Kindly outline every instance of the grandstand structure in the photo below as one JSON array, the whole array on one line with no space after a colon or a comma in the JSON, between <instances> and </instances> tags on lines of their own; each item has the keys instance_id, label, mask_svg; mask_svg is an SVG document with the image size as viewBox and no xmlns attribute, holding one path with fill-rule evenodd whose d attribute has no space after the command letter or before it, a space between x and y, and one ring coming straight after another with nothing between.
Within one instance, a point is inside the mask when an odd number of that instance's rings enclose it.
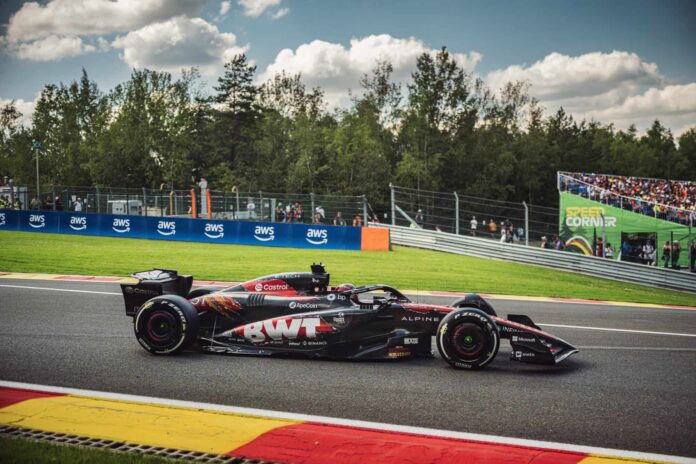
<instances>
[{"instance_id":1,"label":"grandstand structure","mask_svg":"<svg viewBox=\"0 0 696 464\"><path fill-rule=\"evenodd\" d=\"M696 223L696 182L636 177L605 174L558 172L557 181L560 199L559 204L559 233L569 246L587 254L604 256L607 243L612 245L614 259L618 259L679 269L688 267L689 247L695 237L693 228Z\"/></svg>"}]
</instances>

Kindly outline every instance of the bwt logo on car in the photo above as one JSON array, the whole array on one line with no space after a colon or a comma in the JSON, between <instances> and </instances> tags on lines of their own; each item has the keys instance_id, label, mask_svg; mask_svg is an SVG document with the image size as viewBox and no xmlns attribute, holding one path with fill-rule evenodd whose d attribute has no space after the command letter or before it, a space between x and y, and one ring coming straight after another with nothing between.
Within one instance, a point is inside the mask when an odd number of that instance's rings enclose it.
<instances>
[{"instance_id":1,"label":"bwt logo on car","mask_svg":"<svg viewBox=\"0 0 696 464\"><path fill-rule=\"evenodd\" d=\"M115 218L113 221L112 228L115 232L120 233L125 233L130 232L130 219L123 219Z\"/></svg>"},{"instance_id":2,"label":"bwt logo on car","mask_svg":"<svg viewBox=\"0 0 696 464\"><path fill-rule=\"evenodd\" d=\"M249 324L243 327L243 336L248 340L255 342L264 342L270 339L272 340L295 339L299 337L312 338L316 338L317 329L321 324L321 320L318 318L289 319L268 320Z\"/></svg>"},{"instance_id":3,"label":"bwt logo on car","mask_svg":"<svg viewBox=\"0 0 696 464\"><path fill-rule=\"evenodd\" d=\"M176 223L173 221L158 221L157 230L158 233L164 236L170 236L176 234Z\"/></svg>"},{"instance_id":4,"label":"bwt logo on car","mask_svg":"<svg viewBox=\"0 0 696 464\"><path fill-rule=\"evenodd\" d=\"M87 217L71 216L70 219L69 227L74 230L77 231L85 230L87 227Z\"/></svg>"},{"instance_id":5,"label":"bwt logo on car","mask_svg":"<svg viewBox=\"0 0 696 464\"><path fill-rule=\"evenodd\" d=\"M256 226L254 232L254 238L260 241L265 242L274 240L275 236L274 226Z\"/></svg>"},{"instance_id":6,"label":"bwt logo on car","mask_svg":"<svg viewBox=\"0 0 696 464\"><path fill-rule=\"evenodd\" d=\"M328 231L325 229L318 229L310 228L307 232L306 241L314 245L320 245L328 243Z\"/></svg>"},{"instance_id":7,"label":"bwt logo on car","mask_svg":"<svg viewBox=\"0 0 696 464\"><path fill-rule=\"evenodd\" d=\"M45 227L45 215L41 214L31 214L29 218L29 225L33 228L41 228Z\"/></svg>"},{"instance_id":8,"label":"bwt logo on car","mask_svg":"<svg viewBox=\"0 0 696 464\"><path fill-rule=\"evenodd\" d=\"M206 223L204 231L204 235L212 239L218 239L224 237L224 224Z\"/></svg>"}]
</instances>

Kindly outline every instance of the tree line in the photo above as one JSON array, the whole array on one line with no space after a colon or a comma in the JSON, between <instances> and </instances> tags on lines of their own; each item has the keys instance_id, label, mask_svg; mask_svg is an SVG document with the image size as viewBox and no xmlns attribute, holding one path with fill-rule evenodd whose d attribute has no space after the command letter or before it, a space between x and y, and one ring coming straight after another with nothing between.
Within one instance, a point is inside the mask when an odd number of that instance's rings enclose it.
<instances>
[{"instance_id":1,"label":"tree line","mask_svg":"<svg viewBox=\"0 0 696 464\"><path fill-rule=\"evenodd\" d=\"M696 179L696 129L691 129L677 139L657 119L643 136L633 126L625 131L597 121L578 121L561 109L547 116L525 82L510 82L501 89L489 89L482 80L461 68L445 48L435 54L421 54L409 83L402 87L392 80L392 64L382 60L360 80L361 92L351 97L349 106L331 110L321 88L307 88L300 75L279 74L260 84L256 82L256 68L243 53L227 62L212 91L206 91L197 69L185 70L177 80L168 72L134 69L129 80L104 93L83 69L81 77L73 82L46 85L38 98L29 128L24 126L13 102L0 107L0 176L12 176L19 185L35 183L34 156L40 152L42 185L144 187L159 188L161 184L188 189L194 178L205 177L212 189L250 191L366 194L374 205L385 205L389 197L388 183L426 190L458 192L465 195L551 206L557 204L555 173L559 170L609 173L673 179ZM32 148L32 141L40 142L40 148Z\"/></svg>"}]
</instances>

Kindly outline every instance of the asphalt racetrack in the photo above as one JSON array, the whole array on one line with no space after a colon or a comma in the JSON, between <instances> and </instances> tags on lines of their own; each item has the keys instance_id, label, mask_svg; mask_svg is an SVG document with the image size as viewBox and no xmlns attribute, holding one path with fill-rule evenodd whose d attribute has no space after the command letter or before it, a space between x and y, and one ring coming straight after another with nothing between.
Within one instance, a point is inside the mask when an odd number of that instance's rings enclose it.
<instances>
[{"instance_id":1,"label":"asphalt racetrack","mask_svg":"<svg viewBox=\"0 0 696 464\"><path fill-rule=\"evenodd\" d=\"M466 372L453 370L435 354L435 358L384 362L349 362L243 357L190 353L172 357L156 357L145 352L134 338L131 320L125 314L118 284L2 279L0 286L0 379L5 380L204 402L299 413L647 452L696 457L696 311L689 310L496 300L492 302L501 316L510 313L527 314L544 329L579 347L581 351L556 368L520 364L509 360L509 344L505 340L497 357L484 371ZM449 303L453 298L429 297L420 299L438 303Z\"/></svg>"}]
</instances>

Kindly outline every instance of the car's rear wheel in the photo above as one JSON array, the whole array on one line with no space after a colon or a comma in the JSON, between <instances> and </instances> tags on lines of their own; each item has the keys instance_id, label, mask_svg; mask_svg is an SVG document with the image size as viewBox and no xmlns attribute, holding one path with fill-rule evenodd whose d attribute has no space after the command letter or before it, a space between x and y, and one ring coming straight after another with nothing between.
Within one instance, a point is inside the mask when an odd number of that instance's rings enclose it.
<instances>
[{"instance_id":1,"label":"car's rear wheel","mask_svg":"<svg viewBox=\"0 0 696 464\"><path fill-rule=\"evenodd\" d=\"M461 369L482 369L491 362L498 352L500 341L498 329L494 321L485 313L479 309L463 308L449 313L440 323L436 337L436 342L440 355L453 367Z\"/></svg>"},{"instance_id":2,"label":"car's rear wheel","mask_svg":"<svg viewBox=\"0 0 696 464\"><path fill-rule=\"evenodd\" d=\"M134 320L134 328L137 340L149 352L159 355L168 355L175 354L189 347L195 339L199 328L198 314L193 306L185 298L175 295L162 295L154 298L145 303L139 310Z\"/></svg>"}]
</instances>

